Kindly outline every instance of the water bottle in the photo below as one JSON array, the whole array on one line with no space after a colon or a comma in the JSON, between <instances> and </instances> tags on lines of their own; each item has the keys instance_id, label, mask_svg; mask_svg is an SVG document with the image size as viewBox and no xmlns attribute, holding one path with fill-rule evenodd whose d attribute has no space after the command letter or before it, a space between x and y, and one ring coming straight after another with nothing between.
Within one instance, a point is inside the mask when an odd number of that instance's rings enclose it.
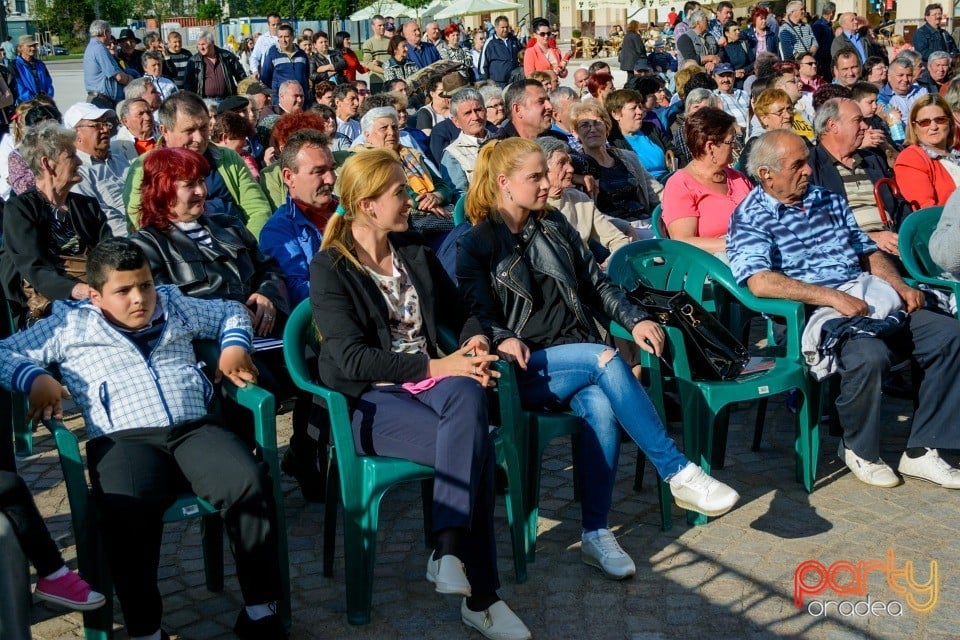
<instances>
[{"instance_id":1,"label":"water bottle","mask_svg":"<svg viewBox=\"0 0 960 640\"><path fill-rule=\"evenodd\" d=\"M887 112L886 119L890 129L891 136L895 143L899 145L903 143L905 139L905 126L902 119L888 113Z\"/></svg>"}]
</instances>

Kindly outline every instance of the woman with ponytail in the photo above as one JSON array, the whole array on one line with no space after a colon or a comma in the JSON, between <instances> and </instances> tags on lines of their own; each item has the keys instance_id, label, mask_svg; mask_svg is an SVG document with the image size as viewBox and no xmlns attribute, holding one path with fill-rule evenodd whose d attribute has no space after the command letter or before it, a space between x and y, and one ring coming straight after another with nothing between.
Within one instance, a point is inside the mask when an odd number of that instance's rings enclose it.
<instances>
[{"instance_id":1,"label":"woman with ponytail","mask_svg":"<svg viewBox=\"0 0 960 640\"><path fill-rule=\"evenodd\" d=\"M474 226L459 239L456 270L461 290L501 358L517 364L521 403L529 410L571 410L583 419L577 465L582 495L582 560L615 580L633 576L637 568L609 530L607 520L617 468L621 427L626 431L669 483L676 502L683 508L713 516L722 515L740 498L734 490L708 476L680 452L667 434L645 392L617 351L603 343L596 320L609 317L628 329L641 349L660 356L664 342L663 330L647 313L631 304L601 270L575 230L558 211L546 206L550 187L543 151L534 141L512 138L482 146L466 201L466 212Z\"/></svg>"},{"instance_id":2,"label":"woman with ponytail","mask_svg":"<svg viewBox=\"0 0 960 640\"><path fill-rule=\"evenodd\" d=\"M340 177L340 206L325 228L321 250L311 262L310 293L315 321L322 339L318 373L323 384L345 395L351 408L356 452L402 458L434 467L433 524L437 544L428 561L426 576L439 593L462 595L461 621L487 637L520 640L531 637L529 631L497 594L499 584L493 522L495 452L488 428L486 388L497 374L488 367L499 358L489 353L489 343L478 320L468 316L456 289L438 261L416 233L406 233L412 203L400 157L391 149L360 150L345 162ZM439 357L436 332L440 325L459 330L461 349L445 357Z\"/></svg>"}]
</instances>

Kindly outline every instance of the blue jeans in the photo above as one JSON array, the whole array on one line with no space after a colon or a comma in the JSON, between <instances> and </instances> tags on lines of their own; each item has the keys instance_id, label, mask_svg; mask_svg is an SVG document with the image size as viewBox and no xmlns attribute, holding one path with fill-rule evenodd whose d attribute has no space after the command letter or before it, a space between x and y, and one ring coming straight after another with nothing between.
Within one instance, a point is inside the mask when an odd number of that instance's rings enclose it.
<instances>
[{"instance_id":1,"label":"blue jeans","mask_svg":"<svg viewBox=\"0 0 960 640\"><path fill-rule=\"evenodd\" d=\"M633 374L629 365L617 354L604 364L600 364L602 354L613 349L599 344L582 343L551 347L532 353L526 372L521 371L519 382L522 405L529 410L571 410L583 420L577 465L582 493L582 528L588 532L607 527L607 516L610 509L619 453L620 435L618 428L622 426L655 467L662 478L668 479L688 464L688 460L667 435L645 391Z\"/></svg>"}]
</instances>

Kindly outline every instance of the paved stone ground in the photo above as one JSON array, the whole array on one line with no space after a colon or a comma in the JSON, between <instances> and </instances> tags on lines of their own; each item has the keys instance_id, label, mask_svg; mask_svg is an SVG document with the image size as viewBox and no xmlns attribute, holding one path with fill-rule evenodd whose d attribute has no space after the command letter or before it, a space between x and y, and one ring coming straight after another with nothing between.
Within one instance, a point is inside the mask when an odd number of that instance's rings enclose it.
<instances>
[{"instance_id":1,"label":"paved stone ground","mask_svg":"<svg viewBox=\"0 0 960 640\"><path fill-rule=\"evenodd\" d=\"M857 482L835 458L836 438L824 435L816 491L809 497L793 479L792 421L782 401L771 402L762 451L749 451L755 407L748 405L732 414L726 469L714 473L743 495L737 509L703 527L689 528L676 509L673 530L661 533L654 490L632 491L634 445L624 444L610 524L638 565L638 576L622 583L608 581L579 561L579 506L573 499L569 441L557 440L545 459L538 554L527 584L514 584L508 532L502 503L497 509L502 596L522 616L537 638L628 638L650 640L673 638L811 638L834 640L853 638L956 638L960 614L960 553L958 495L914 480L892 490L875 489ZM456 599L435 594L423 577L422 513L418 486L395 489L383 502L372 623L354 628L346 622L341 539L333 580L321 576L323 505L305 504L293 483L284 481L293 583L293 638L479 638L459 623ZM903 616L843 616L833 609L827 617L815 616L792 605L793 575L798 563L811 558L825 563L883 559L888 548L894 550L898 568L913 560L917 581L927 581L930 560L939 563L938 605L928 614L915 613L904 604ZM177 637L192 640L227 638L241 600L230 559L225 592L212 595L204 587L198 523L167 526L160 571L165 608L164 626ZM50 438L43 433L37 438L38 454L19 462L53 533L70 564L76 562L66 496ZM82 637L81 618L38 604L34 610L34 638L45 640ZM895 465L909 425L909 403L886 398L884 406L889 429L884 456ZM867 582L870 601L905 601L876 573ZM280 417L280 442L289 439L289 419ZM823 595L823 599L861 601L866 597ZM653 487L653 473L647 470L646 487ZM69 424L82 432L78 419Z\"/></svg>"}]
</instances>

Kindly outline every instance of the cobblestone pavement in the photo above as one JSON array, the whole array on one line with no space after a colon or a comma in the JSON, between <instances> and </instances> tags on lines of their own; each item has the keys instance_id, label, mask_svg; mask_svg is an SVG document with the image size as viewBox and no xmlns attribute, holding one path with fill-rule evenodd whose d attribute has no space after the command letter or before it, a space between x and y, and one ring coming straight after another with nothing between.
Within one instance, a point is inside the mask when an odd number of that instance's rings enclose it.
<instances>
[{"instance_id":1,"label":"cobblestone pavement","mask_svg":"<svg viewBox=\"0 0 960 640\"><path fill-rule=\"evenodd\" d=\"M692 638L956 638L960 627L960 515L956 494L915 480L890 490L871 488L855 480L835 457L837 439L824 435L816 491L808 496L794 480L791 418L781 399L771 402L761 452L750 452L755 405L732 413L726 468L714 474L737 489L743 498L735 510L703 527L690 528L676 509L671 532L660 532L652 469L647 471L645 491L635 494L632 485L635 446L624 444L610 524L639 567L636 578L619 583L608 581L579 561L579 506L573 499L569 440L558 440L548 450L544 471L537 559L524 585L514 584L509 539L502 502L496 510L503 598L522 616L537 638L630 638L641 640ZM293 585L293 638L480 638L460 624L456 599L435 594L423 575L426 553L422 541L422 511L418 486L401 487L387 495L382 508L372 623L355 628L346 623L341 540L333 579L321 576L323 505L305 504L293 483L284 479ZM241 601L230 559L224 593L205 591L198 520L166 528L160 573L165 609L164 625L175 637L191 640L227 638ZM892 614L844 615L852 605L832 606L825 616L793 606L793 577L798 564L808 559L822 562L883 560L892 548L898 569L913 561L914 579L926 582L932 561L938 562L937 605L930 613L917 613L877 572L868 577L866 595L838 596L829 592L814 597L816 601L889 603ZM49 436L38 436L38 454L19 462L55 537L72 566L76 566L66 495ZM33 634L39 640L82 638L81 617L36 604ZM885 398L886 433L884 457L894 465L904 444L910 413L909 403ZM289 439L289 416L280 416L280 442ZM836 575L839 583L850 584L851 573ZM927 603L931 596L917 593L914 602Z\"/></svg>"}]
</instances>

